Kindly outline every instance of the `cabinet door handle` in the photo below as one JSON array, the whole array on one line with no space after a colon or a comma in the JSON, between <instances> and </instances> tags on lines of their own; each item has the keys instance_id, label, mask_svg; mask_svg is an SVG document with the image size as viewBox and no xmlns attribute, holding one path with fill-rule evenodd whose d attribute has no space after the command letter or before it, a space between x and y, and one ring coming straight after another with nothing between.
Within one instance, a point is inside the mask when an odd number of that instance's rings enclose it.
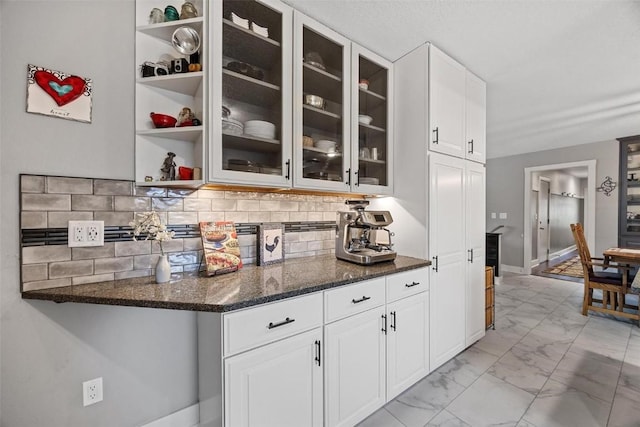
<instances>
[{"instance_id":1,"label":"cabinet door handle","mask_svg":"<svg viewBox=\"0 0 640 427\"><path fill-rule=\"evenodd\" d=\"M384 313L381 317L382 317L383 323L382 331L386 336L387 332L387 317Z\"/></svg>"},{"instance_id":2,"label":"cabinet door handle","mask_svg":"<svg viewBox=\"0 0 640 427\"><path fill-rule=\"evenodd\" d=\"M357 304L368 300L372 298L371 297L363 296L363 297L357 300L356 299L352 299L352 303L355 304Z\"/></svg>"},{"instance_id":3,"label":"cabinet door handle","mask_svg":"<svg viewBox=\"0 0 640 427\"><path fill-rule=\"evenodd\" d=\"M360 184L360 182L359 171L354 171L354 174L356 178L355 186L359 186Z\"/></svg>"},{"instance_id":4,"label":"cabinet door handle","mask_svg":"<svg viewBox=\"0 0 640 427\"><path fill-rule=\"evenodd\" d=\"M469 148L468 153L473 153L474 151L474 141L472 138L468 143L470 146L470 150Z\"/></svg>"},{"instance_id":5,"label":"cabinet door handle","mask_svg":"<svg viewBox=\"0 0 640 427\"><path fill-rule=\"evenodd\" d=\"M471 263L473 263L473 248L469 250L468 251L468 252L470 256L468 260Z\"/></svg>"},{"instance_id":6,"label":"cabinet door handle","mask_svg":"<svg viewBox=\"0 0 640 427\"><path fill-rule=\"evenodd\" d=\"M316 340L315 343L316 349L316 353L315 362L317 362L318 366L321 366L321 342L320 340Z\"/></svg>"},{"instance_id":7,"label":"cabinet door handle","mask_svg":"<svg viewBox=\"0 0 640 427\"><path fill-rule=\"evenodd\" d=\"M434 265L433 270L436 272L438 272L438 256L434 256L432 259L434 260Z\"/></svg>"},{"instance_id":8,"label":"cabinet door handle","mask_svg":"<svg viewBox=\"0 0 640 427\"><path fill-rule=\"evenodd\" d=\"M396 318L396 313L394 310L391 314L392 320L390 326L394 331L396 331L396 327L397 323Z\"/></svg>"},{"instance_id":9,"label":"cabinet door handle","mask_svg":"<svg viewBox=\"0 0 640 427\"><path fill-rule=\"evenodd\" d=\"M349 169L345 171L345 173L347 176L346 185L349 186L351 185L351 168L349 168Z\"/></svg>"},{"instance_id":10,"label":"cabinet door handle","mask_svg":"<svg viewBox=\"0 0 640 427\"><path fill-rule=\"evenodd\" d=\"M296 320L288 317L285 320L277 323L270 322L268 326L268 329L271 329L286 325L287 324L292 323Z\"/></svg>"},{"instance_id":11,"label":"cabinet door handle","mask_svg":"<svg viewBox=\"0 0 640 427\"><path fill-rule=\"evenodd\" d=\"M434 144L438 144L439 142L439 129L437 126L432 132L434 133L435 137L435 139L433 141Z\"/></svg>"},{"instance_id":12,"label":"cabinet door handle","mask_svg":"<svg viewBox=\"0 0 640 427\"><path fill-rule=\"evenodd\" d=\"M415 281L410 284L405 284L405 287L409 288L412 287L416 286L420 284L420 282L415 282Z\"/></svg>"},{"instance_id":13,"label":"cabinet door handle","mask_svg":"<svg viewBox=\"0 0 640 427\"><path fill-rule=\"evenodd\" d=\"M288 180L290 179L290 160L289 158L286 162L286 166L287 170L285 178Z\"/></svg>"}]
</instances>

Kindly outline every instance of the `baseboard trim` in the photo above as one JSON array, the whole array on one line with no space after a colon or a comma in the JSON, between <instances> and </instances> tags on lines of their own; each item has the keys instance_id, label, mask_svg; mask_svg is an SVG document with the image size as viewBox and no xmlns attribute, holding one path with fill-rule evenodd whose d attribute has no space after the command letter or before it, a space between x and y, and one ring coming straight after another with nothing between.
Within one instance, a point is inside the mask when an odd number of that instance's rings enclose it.
<instances>
[{"instance_id":1,"label":"baseboard trim","mask_svg":"<svg viewBox=\"0 0 640 427\"><path fill-rule=\"evenodd\" d=\"M569 253L576 250L577 249L576 245L572 245L572 246L566 248L559 251L553 252L555 253L550 254L550 259L554 259L560 257Z\"/></svg>"},{"instance_id":2,"label":"baseboard trim","mask_svg":"<svg viewBox=\"0 0 640 427\"><path fill-rule=\"evenodd\" d=\"M197 427L199 424L199 404L195 404L193 405L151 422L142 426L143 427Z\"/></svg>"},{"instance_id":3,"label":"baseboard trim","mask_svg":"<svg viewBox=\"0 0 640 427\"><path fill-rule=\"evenodd\" d=\"M501 264L501 271L504 272L508 272L522 274L524 273L524 268L519 266L514 266L503 264Z\"/></svg>"}]
</instances>

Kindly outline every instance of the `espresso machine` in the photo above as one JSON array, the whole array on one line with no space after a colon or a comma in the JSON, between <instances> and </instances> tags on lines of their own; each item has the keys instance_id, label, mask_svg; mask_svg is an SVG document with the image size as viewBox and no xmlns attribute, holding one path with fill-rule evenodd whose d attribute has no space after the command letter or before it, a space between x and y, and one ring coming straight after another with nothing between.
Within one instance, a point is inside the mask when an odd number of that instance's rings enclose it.
<instances>
[{"instance_id":1,"label":"espresso machine","mask_svg":"<svg viewBox=\"0 0 640 427\"><path fill-rule=\"evenodd\" d=\"M348 200L344 203L349 205L350 211L338 212L337 217L338 231L337 229L335 249L337 258L359 264L368 265L385 261L393 261L396 257L396 253L392 248L391 238L394 234L384 227L394 222L389 211L366 211L365 208L369 205L369 201L363 200Z\"/></svg>"}]
</instances>

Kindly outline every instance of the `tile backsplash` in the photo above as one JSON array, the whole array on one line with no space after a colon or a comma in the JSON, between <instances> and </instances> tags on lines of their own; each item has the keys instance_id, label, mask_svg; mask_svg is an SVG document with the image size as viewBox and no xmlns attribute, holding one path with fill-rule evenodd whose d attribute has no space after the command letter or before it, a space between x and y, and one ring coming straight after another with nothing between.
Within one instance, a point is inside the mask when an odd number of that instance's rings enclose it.
<instances>
[{"instance_id":1,"label":"tile backsplash","mask_svg":"<svg viewBox=\"0 0 640 427\"><path fill-rule=\"evenodd\" d=\"M20 176L20 216L22 243L21 265L22 291L92 283L152 275L159 253L159 247L153 241L134 241L128 237L109 242L100 247L70 248L66 245L66 231L69 220L102 220L106 228L128 227L136 212L156 210L169 226L190 226L193 230L202 221L233 221L240 226L268 222L293 223L299 227L286 233L285 246L285 258L334 253L335 233L328 222L335 222L336 211L345 209L344 198L337 196L200 189L196 190L150 187L138 187L131 181L31 175ZM197 274L202 253L201 237L180 237L164 244L165 251L169 253L173 274ZM256 235L244 233L238 236L244 264L256 263ZM52 238L32 239L26 244L25 236L35 234ZM313 224L323 226L314 229ZM65 237L56 239L56 234Z\"/></svg>"}]
</instances>

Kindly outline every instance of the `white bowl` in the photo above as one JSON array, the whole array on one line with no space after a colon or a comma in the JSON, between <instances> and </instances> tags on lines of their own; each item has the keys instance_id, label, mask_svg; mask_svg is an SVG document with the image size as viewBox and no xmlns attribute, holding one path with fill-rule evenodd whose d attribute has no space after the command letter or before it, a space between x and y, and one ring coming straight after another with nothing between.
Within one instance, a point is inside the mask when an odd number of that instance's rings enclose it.
<instances>
[{"instance_id":1,"label":"white bowl","mask_svg":"<svg viewBox=\"0 0 640 427\"><path fill-rule=\"evenodd\" d=\"M371 124L371 123L373 119L371 116L365 115L358 115L358 120L359 122L367 125Z\"/></svg>"},{"instance_id":2,"label":"white bowl","mask_svg":"<svg viewBox=\"0 0 640 427\"><path fill-rule=\"evenodd\" d=\"M314 146L320 149L330 151L335 151L336 146L336 142L335 141L327 140L317 140L319 141L315 141Z\"/></svg>"},{"instance_id":3,"label":"white bowl","mask_svg":"<svg viewBox=\"0 0 640 427\"><path fill-rule=\"evenodd\" d=\"M264 121L258 120L249 120L244 123L244 134L265 138L270 139L274 139L276 135L276 126L272 123Z\"/></svg>"}]
</instances>

